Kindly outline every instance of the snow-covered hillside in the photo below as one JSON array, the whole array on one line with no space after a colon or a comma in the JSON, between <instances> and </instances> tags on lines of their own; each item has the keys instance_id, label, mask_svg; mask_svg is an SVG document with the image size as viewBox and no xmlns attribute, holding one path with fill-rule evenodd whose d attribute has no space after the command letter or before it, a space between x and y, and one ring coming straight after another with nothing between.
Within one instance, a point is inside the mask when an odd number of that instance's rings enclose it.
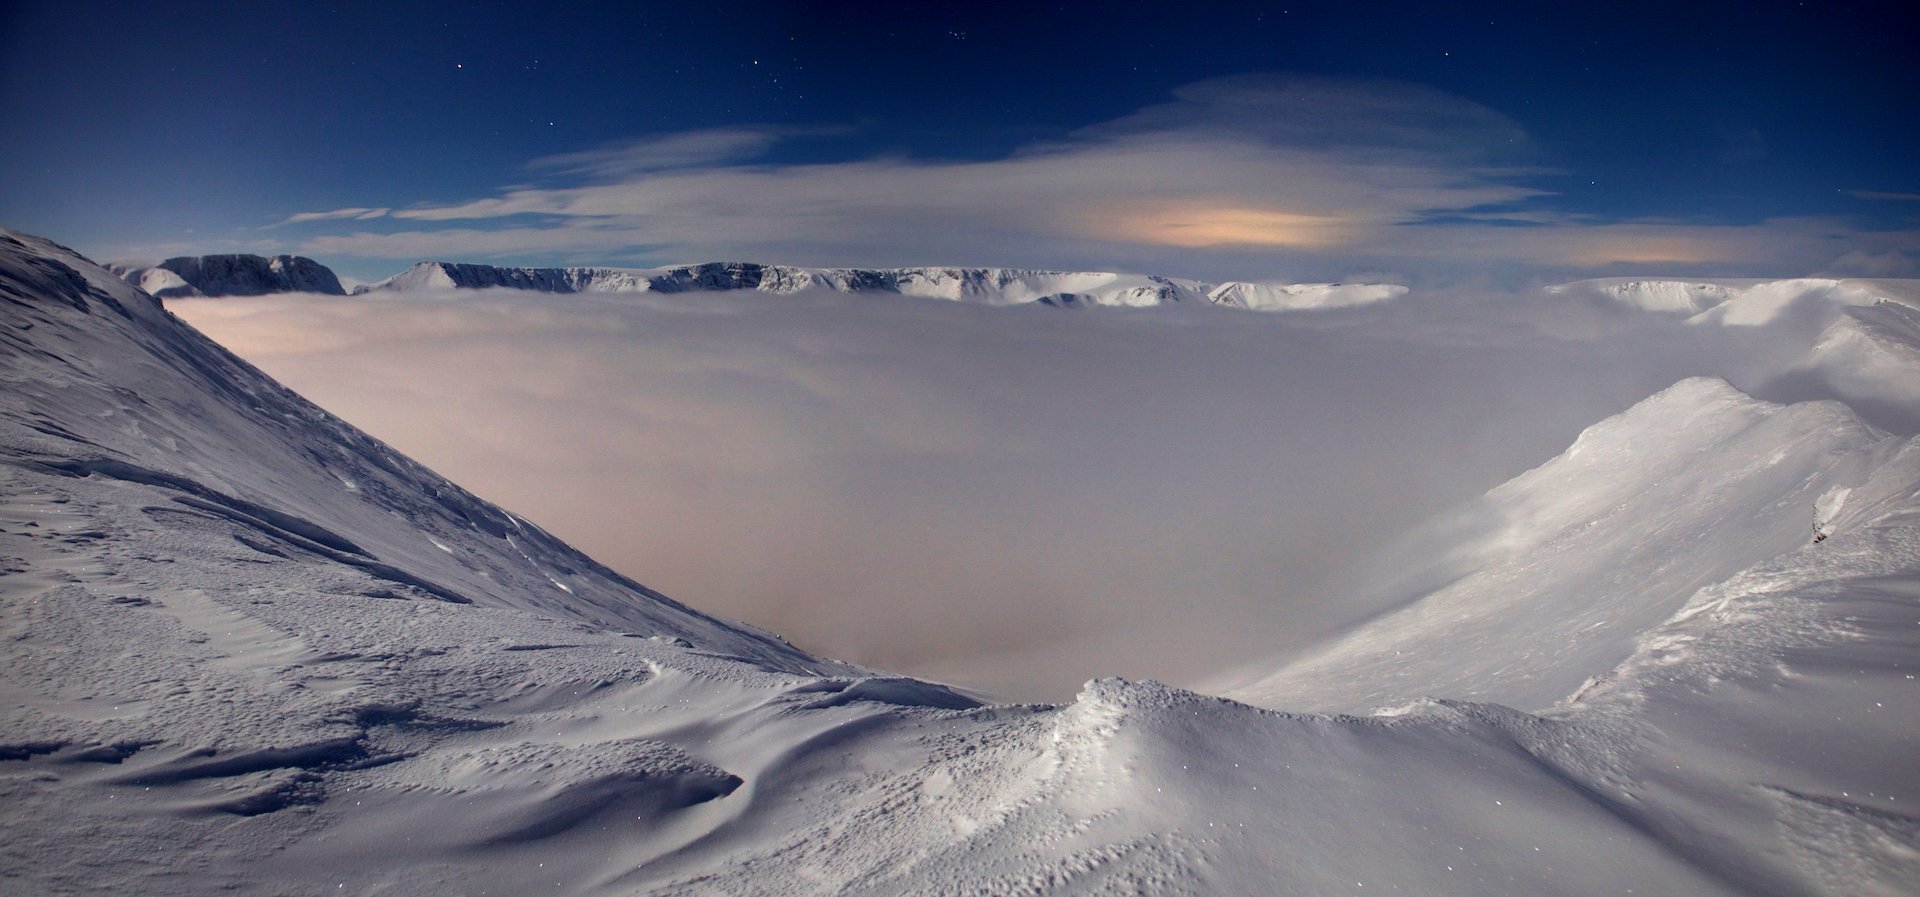
<instances>
[{"instance_id":1,"label":"snow-covered hillside","mask_svg":"<svg viewBox=\"0 0 1920 897\"><path fill-rule=\"evenodd\" d=\"M1549 708L1632 655L1636 638L1677 612L1698 589L1807 544L1832 515L1815 512L1820 502L1839 503L1907 442L1872 430L1836 401L1783 406L1756 401L1720 380L1692 378L1588 429L1565 453L1442 518L1395 551L1397 577L1366 603L1404 606L1231 695L1269 707L1359 712L1434 695L1492 701L1529 711Z\"/></svg>"},{"instance_id":2,"label":"snow-covered hillside","mask_svg":"<svg viewBox=\"0 0 1920 897\"><path fill-rule=\"evenodd\" d=\"M181 519L239 527L235 541L311 563L360 572L374 581L363 590L482 606L522 608L599 625L685 638L778 663L803 662L799 651L692 613L584 557L527 522L484 502L294 395L76 255L32 238L12 234L4 245L11 326L6 345L10 383L7 459L43 473L106 483L150 497L153 507L129 513L126 526L148 519L177 527Z\"/></svg>"},{"instance_id":3,"label":"snow-covered hillside","mask_svg":"<svg viewBox=\"0 0 1920 897\"><path fill-rule=\"evenodd\" d=\"M107 265L108 269L151 295L161 298L188 296L247 296L292 292L344 295L345 291L333 271L313 260L301 256L207 255L171 258L157 263L125 262Z\"/></svg>"},{"instance_id":4,"label":"snow-covered hillside","mask_svg":"<svg viewBox=\"0 0 1920 897\"><path fill-rule=\"evenodd\" d=\"M9 893L748 894L1908 894L1920 885L1920 753L1920 445L1861 425L1839 404L1770 405L1714 380L1687 380L1592 428L1564 454L1434 525L1379 566L1407 603L1269 677L1252 697L1300 702L1275 711L1153 684L1095 679L1070 704L989 706L939 686L838 665L649 593L303 401L181 324L147 295L60 246L0 233L0 482L0 860ZM1888 348L1906 337L1903 322L1848 316ZM1379 702L1395 706L1365 717L1299 711ZM1821 355L1831 367L1856 356L1844 346Z\"/></svg>"}]
</instances>

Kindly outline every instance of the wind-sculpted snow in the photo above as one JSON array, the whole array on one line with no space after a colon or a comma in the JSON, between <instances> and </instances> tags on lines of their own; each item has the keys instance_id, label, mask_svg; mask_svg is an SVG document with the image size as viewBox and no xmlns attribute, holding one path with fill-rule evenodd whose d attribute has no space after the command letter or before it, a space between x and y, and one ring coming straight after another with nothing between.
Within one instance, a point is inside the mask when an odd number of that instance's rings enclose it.
<instances>
[{"instance_id":1,"label":"wind-sculpted snow","mask_svg":"<svg viewBox=\"0 0 1920 897\"><path fill-rule=\"evenodd\" d=\"M161 298L188 296L248 296L291 292L344 295L345 291L332 270L309 258L284 255L269 258L255 255L208 255L171 258L158 263L122 263L109 266L110 270L151 295Z\"/></svg>"},{"instance_id":2,"label":"wind-sculpted snow","mask_svg":"<svg viewBox=\"0 0 1920 897\"><path fill-rule=\"evenodd\" d=\"M1920 818L1911 810L1920 697L1920 447L1862 426L1837 404L1769 405L1714 381L1689 380L1592 429L1565 454L1438 525L1386 578L1431 587L1406 608L1452 606L1428 641L1387 617L1352 655L1352 685L1311 692L1358 707L1382 664L1398 707L1370 717L1281 712L1159 685L1097 678L1068 705L986 705L944 687L825 662L650 594L314 408L209 343L124 282L49 242L0 235L0 564L0 862L9 893L752 894L1908 894L1920 883ZM1518 702L1537 711L1420 693L1419 682ZM1403 677L1389 646L1437 654ZM1503 604L1497 612L1447 598L1472 592Z\"/></svg>"}]
</instances>

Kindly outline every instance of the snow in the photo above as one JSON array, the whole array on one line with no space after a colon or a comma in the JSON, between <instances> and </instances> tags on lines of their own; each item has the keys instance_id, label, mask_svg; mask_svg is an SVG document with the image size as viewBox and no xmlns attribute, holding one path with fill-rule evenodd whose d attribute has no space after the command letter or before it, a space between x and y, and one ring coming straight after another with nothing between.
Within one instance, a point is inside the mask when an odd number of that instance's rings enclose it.
<instances>
[{"instance_id":1,"label":"snow","mask_svg":"<svg viewBox=\"0 0 1920 897\"><path fill-rule=\"evenodd\" d=\"M1380 572L1408 601L1245 691L1285 712L1160 685L1098 678L1064 705L989 705L941 686L836 664L677 604L610 571L300 399L184 325L131 285L56 244L0 232L0 389L0 639L0 866L20 893L745 894L1059 893L1907 894L1920 885L1920 752L1920 445L1864 424L1839 402L1768 403L1715 379L1687 379L1590 428L1565 453L1426 528ZM1361 717L1308 711L1378 703L1392 712Z\"/></svg>"}]
</instances>

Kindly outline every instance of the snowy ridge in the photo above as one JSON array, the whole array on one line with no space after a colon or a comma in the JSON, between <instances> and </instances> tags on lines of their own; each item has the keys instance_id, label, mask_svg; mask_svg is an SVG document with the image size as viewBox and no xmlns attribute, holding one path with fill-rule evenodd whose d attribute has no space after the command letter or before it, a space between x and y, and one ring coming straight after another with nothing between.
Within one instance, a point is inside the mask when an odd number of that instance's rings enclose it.
<instances>
[{"instance_id":1,"label":"snowy ridge","mask_svg":"<svg viewBox=\"0 0 1920 897\"><path fill-rule=\"evenodd\" d=\"M109 270L153 296L163 298L182 296L248 296L293 292L345 295L345 290L332 270L309 258L284 255L269 258L255 255L208 255L171 258L158 263L127 262L108 265Z\"/></svg>"},{"instance_id":2,"label":"snowy ridge","mask_svg":"<svg viewBox=\"0 0 1920 897\"><path fill-rule=\"evenodd\" d=\"M650 594L322 412L208 342L123 281L59 246L0 234L0 483L0 807L0 857L21 893L208 893L945 894L949 893L1904 894L1920 883L1920 816L1912 812L1920 639L1920 447L1860 425L1839 405L1761 403L1715 380L1687 380L1592 428L1564 454L1435 526L1396 570L1411 602L1268 683L1325 706L1373 700L1365 678L1384 673L1393 712L1365 717L1279 712L1151 683L1094 680L1067 706L987 706L936 685L839 666ZM1435 638L1400 617L1445 606ZM1539 710L1464 700L1457 689Z\"/></svg>"}]
</instances>

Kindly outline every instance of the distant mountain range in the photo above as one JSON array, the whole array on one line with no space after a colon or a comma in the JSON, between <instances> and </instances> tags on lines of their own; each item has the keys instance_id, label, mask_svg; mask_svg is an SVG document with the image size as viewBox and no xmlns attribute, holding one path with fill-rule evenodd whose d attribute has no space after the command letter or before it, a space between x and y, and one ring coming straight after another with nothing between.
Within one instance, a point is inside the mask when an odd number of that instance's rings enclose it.
<instances>
[{"instance_id":1,"label":"distant mountain range","mask_svg":"<svg viewBox=\"0 0 1920 897\"><path fill-rule=\"evenodd\" d=\"M411 292L426 290L503 288L552 293L680 292L746 290L785 294L815 289L846 293L875 293L920 296L995 305L1038 303L1060 307L1115 306L1141 307L1193 303L1276 311L1354 306L1394 299L1409 291L1402 285L1366 283L1310 283L1206 282L1168 277L1100 272L1063 272L1027 269L935 267L873 269L800 267L739 262L722 262L649 269L594 267L533 268L427 261L383 280L353 288L352 293ZM107 268L155 297L240 296L293 292L346 295L333 271L311 259L295 256L212 255L180 257L158 262L116 262Z\"/></svg>"}]
</instances>

